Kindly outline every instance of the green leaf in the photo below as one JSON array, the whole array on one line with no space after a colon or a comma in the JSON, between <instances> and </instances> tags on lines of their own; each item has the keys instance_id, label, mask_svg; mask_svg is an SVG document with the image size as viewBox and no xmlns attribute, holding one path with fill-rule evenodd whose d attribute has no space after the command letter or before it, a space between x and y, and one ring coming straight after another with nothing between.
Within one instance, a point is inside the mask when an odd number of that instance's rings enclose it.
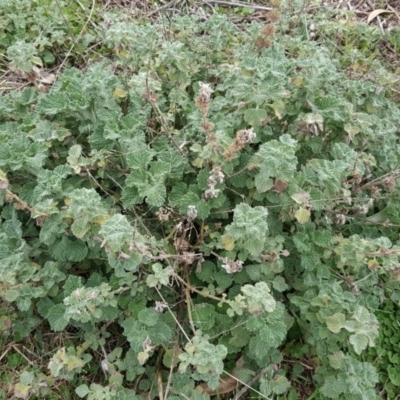
<instances>
[{"instance_id":1,"label":"green leaf","mask_svg":"<svg viewBox=\"0 0 400 400\"><path fill-rule=\"evenodd\" d=\"M310 271L315 270L319 267L321 263L320 258L317 253L313 252L308 252L310 253L303 253L301 256L301 265L305 270Z\"/></svg>"},{"instance_id":2,"label":"green leaf","mask_svg":"<svg viewBox=\"0 0 400 400\"><path fill-rule=\"evenodd\" d=\"M64 293L67 296L77 289L83 287L83 278L75 275L70 275L65 282L63 287Z\"/></svg>"},{"instance_id":3,"label":"green leaf","mask_svg":"<svg viewBox=\"0 0 400 400\"><path fill-rule=\"evenodd\" d=\"M77 387L76 386L75 392L80 398L84 398L86 396L90 393L90 390L87 385L83 384Z\"/></svg>"},{"instance_id":4,"label":"green leaf","mask_svg":"<svg viewBox=\"0 0 400 400\"><path fill-rule=\"evenodd\" d=\"M259 330L258 335L262 341L266 344L267 347L274 348L278 347L286 337L287 330L285 325L283 321L270 321Z\"/></svg>"},{"instance_id":5,"label":"green leaf","mask_svg":"<svg viewBox=\"0 0 400 400\"><path fill-rule=\"evenodd\" d=\"M49 115L55 115L67 110L68 104L69 104L69 100L67 95L63 93L50 93L40 99L38 106L38 111L44 114Z\"/></svg>"},{"instance_id":6,"label":"green leaf","mask_svg":"<svg viewBox=\"0 0 400 400\"><path fill-rule=\"evenodd\" d=\"M105 321L112 321L118 318L120 313L120 310L115 306L102 306L101 309L101 319Z\"/></svg>"},{"instance_id":7,"label":"green leaf","mask_svg":"<svg viewBox=\"0 0 400 400\"><path fill-rule=\"evenodd\" d=\"M8 237L13 238L21 238L22 232L22 223L18 220L15 218L12 219L7 221L3 222L3 227L4 231Z\"/></svg>"},{"instance_id":8,"label":"green leaf","mask_svg":"<svg viewBox=\"0 0 400 400\"><path fill-rule=\"evenodd\" d=\"M71 226L71 230L75 237L79 239L83 238L85 235L90 229L89 221L86 217L82 217L77 219L76 219Z\"/></svg>"},{"instance_id":9,"label":"green leaf","mask_svg":"<svg viewBox=\"0 0 400 400\"><path fill-rule=\"evenodd\" d=\"M234 329L231 331L232 336L229 341L229 344L234 346L238 348L241 348L245 346L249 343L250 335L249 331L243 327L239 327Z\"/></svg>"},{"instance_id":10,"label":"green leaf","mask_svg":"<svg viewBox=\"0 0 400 400\"><path fill-rule=\"evenodd\" d=\"M69 320L65 317L65 306L62 304L56 304L51 307L48 311L46 316L50 324L52 330L55 331L63 331L68 324Z\"/></svg>"},{"instance_id":11,"label":"green leaf","mask_svg":"<svg viewBox=\"0 0 400 400\"><path fill-rule=\"evenodd\" d=\"M34 375L32 372L26 371L24 371L20 374L19 379L20 383L24 384L25 385L29 385L33 383L34 379Z\"/></svg>"},{"instance_id":12,"label":"green leaf","mask_svg":"<svg viewBox=\"0 0 400 400\"><path fill-rule=\"evenodd\" d=\"M146 282L149 287L155 287L160 284L166 286L168 286L170 281L171 272L170 268L163 268L161 264L157 263L156 263L152 265L152 269L154 273L155 274L149 274L146 279Z\"/></svg>"},{"instance_id":13,"label":"green leaf","mask_svg":"<svg viewBox=\"0 0 400 400\"><path fill-rule=\"evenodd\" d=\"M269 312L273 312L276 306L276 302L272 296L271 297L269 286L264 282L259 282L254 285L245 285L240 289L245 296L248 304L248 311L253 314L257 314L263 311Z\"/></svg>"},{"instance_id":14,"label":"green leaf","mask_svg":"<svg viewBox=\"0 0 400 400\"><path fill-rule=\"evenodd\" d=\"M86 246L82 241L69 239L67 236L63 236L61 239L50 246L50 252L52 256L55 260L60 261L71 261L78 262L83 260L87 256L88 250Z\"/></svg>"},{"instance_id":15,"label":"green leaf","mask_svg":"<svg viewBox=\"0 0 400 400\"><path fill-rule=\"evenodd\" d=\"M325 380L325 382L321 388L320 390L322 394L328 398L333 399L339 399L340 395L343 393L344 389L342 382L341 382L333 377L332 376L328 376Z\"/></svg>"},{"instance_id":16,"label":"green leaf","mask_svg":"<svg viewBox=\"0 0 400 400\"><path fill-rule=\"evenodd\" d=\"M215 325L215 321L217 314L213 305L205 303L197 304L193 307L192 313L194 325L198 328L205 332L211 329Z\"/></svg>"},{"instance_id":17,"label":"green leaf","mask_svg":"<svg viewBox=\"0 0 400 400\"><path fill-rule=\"evenodd\" d=\"M10 62L11 69L16 70L21 70L26 72L30 72L35 64L41 63L41 60L37 56L38 51L34 45L23 40L18 40L12 45L7 48L7 56Z\"/></svg>"},{"instance_id":18,"label":"green leaf","mask_svg":"<svg viewBox=\"0 0 400 400\"><path fill-rule=\"evenodd\" d=\"M103 237L105 242L110 248L113 252L117 252L122 250L125 245L129 245L133 237L133 229L127 220L126 216L120 214L116 214L107 220L102 226L99 232L99 234Z\"/></svg>"},{"instance_id":19,"label":"green leaf","mask_svg":"<svg viewBox=\"0 0 400 400\"><path fill-rule=\"evenodd\" d=\"M245 110L244 116L244 120L251 125L251 126L256 127L260 126L266 118L267 116L267 111L264 109L252 108Z\"/></svg>"},{"instance_id":20,"label":"green leaf","mask_svg":"<svg viewBox=\"0 0 400 400\"><path fill-rule=\"evenodd\" d=\"M159 207L163 205L165 201L166 195L166 189L164 185L159 183L156 184L147 186L147 187L141 190L139 190L140 195L144 198L149 205L155 207Z\"/></svg>"},{"instance_id":21,"label":"green leaf","mask_svg":"<svg viewBox=\"0 0 400 400\"><path fill-rule=\"evenodd\" d=\"M283 292L289 288L289 287L286 283L284 278L281 276L276 276L272 282L272 284L273 288L279 292Z\"/></svg>"},{"instance_id":22,"label":"green leaf","mask_svg":"<svg viewBox=\"0 0 400 400\"><path fill-rule=\"evenodd\" d=\"M264 193L271 189L272 188L274 183L272 179L265 174L258 174L255 178L254 182L257 189L258 193Z\"/></svg>"},{"instance_id":23,"label":"green leaf","mask_svg":"<svg viewBox=\"0 0 400 400\"><path fill-rule=\"evenodd\" d=\"M193 191L187 188L186 184L178 184L174 186L169 197L170 205L179 207L179 211L182 215L186 215L189 206L194 206L197 211L197 217L200 219L205 219L209 216L210 212L210 207L205 200L200 198L200 196Z\"/></svg>"},{"instance_id":24,"label":"green leaf","mask_svg":"<svg viewBox=\"0 0 400 400\"><path fill-rule=\"evenodd\" d=\"M331 241L331 236L332 238L331 232L327 230L318 230L313 233L313 240L316 245L323 247L328 247Z\"/></svg>"},{"instance_id":25,"label":"green leaf","mask_svg":"<svg viewBox=\"0 0 400 400\"><path fill-rule=\"evenodd\" d=\"M329 356L329 363L331 367L337 370L341 369L343 365L344 356L343 352L337 352Z\"/></svg>"},{"instance_id":26,"label":"green leaf","mask_svg":"<svg viewBox=\"0 0 400 400\"><path fill-rule=\"evenodd\" d=\"M47 298L41 298L37 303L37 308L38 312L42 317L46 318L48 311L54 304L50 299L46 297Z\"/></svg>"},{"instance_id":27,"label":"green leaf","mask_svg":"<svg viewBox=\"0 0 400 400\"><path fill-rule=\"evenodd\" d=\"M260 381L260 391L267 396L269 396L273 394L279 395L285 393L291 386L291 385L287 378L283 375L277 375L272 379L268 379L262 378Z\"/></svg>"},{"instance_id":28,"label":"green leaf","mask_svg":"<svg viewBox=\"0 0 400 400\"><path fill-rule=\"evenodd\" d=\"M80 162L82 151L82 146L80 145L74 145L72 146L71 146L68 152L68 154L67 161L72 168L73 168L76 173L80 173Z\"/></svg>"},{"instance_id":29,"label":"green leaf","mask_svg":"<svg viewBox=\"0 0 400 400\"><path fill-rule=\"evenodd\" d=\"M100 225L106 221L109 217L108 212L99 195L95 190L91 189L74 189L69 195L70 200L70 204L69 209L71 213L71 217L75 219L83 218L89 221Z\"/></svg>"},{"instance_id":30,"label":"green leaf","mask_svg":"<svg viewBox=\"0 0 400 400\"><path fill-rule=\"evenodd\" d=\"M259 165L260 169L259 173L256 178L258 182L267 182L269 178L277 178L288 183L292 181L297 167L297 158L295 155L295 150L297 142L288 135L286 134L280 137L279 141L273 140L262 144L257 152L250 161L251 164Z\"/></svg>"},{"instance_id":31,"label":"green leaf","mask_svg":"<svg viewBox=\"0 0 400 400\"><path fill-rule=\"evenodd\" d=\"M123 188L121 199L125 208L129 208L136 204L138 204L142 202L142 196L140 196L138 191L137 188L131 188L127 186Z\"/></svg>"},{"instance_id":32,"label":"green leaf","mask_svg":"<svg viewBox=\"0 0 400 400\"><path fill-rule=\"evenodd\" d=\"M263 251L265 243L265 239L261 237L262 238L258 238L254 237L251 241L251 239L243 240L243 244L241 247L247 250L249 254L255 257L259 256Z\"/></svg>"},{"instance_id":33,"label":"green leaf","mask_svg":"<svg viewBox=\"0 0 400 400\"><path fill-rule=\"evenodd\" d=\"M138 316L138 320L147 326L155 326L157 323L159 319L159 314L153 309L148 308L144 308L139 312Z\"/></svg>"},{"instance_id":34,"label":"green leaf","mask_svg":"<svg viewBox=\"0 0 400 400\"><path fill-rule=\"evenodd\" d=\"M16 290L6 290L5 293L5 297L6 301L11 302L15 301L19 296L19 292Z\"/></svg>"},{"instance_id":35,"label":"green leaf","mask_svg":"<svg viewBox=\"0 0 400 400\"><path fill-rule=\"evenodd\" d=\"M235 207L234 212L233 222L225 228L226 235L230 237L236 241L236 248L241 248L255 257L260 255L266 243L268 231L268 225L267 220L268 212L266 208L260 206L252 207L245 203L241 203Z\"/></svg>"},{"instance_id":36,"label":"green leaf","mask_svg":"<svg viewBox=\"0 0 400 400\"><path fill-rule=\"evenodd\" d=\"M41 228L40 232L39 237L42 243L49 246L56 242L58 238L64 234L68 224L64 221L64 217L60 214L55 214L57 215L52 215L46 218Z\"/></svg>"},{"instance_id":37,"label":"green leaf","mask_svg":"<svg viewBox=\"0 0 400 400\"><path fill-rule=\"evenodd\" d=\"M329 160L314 159L309 161L303 170L307 176L309 182L318 188L323 188L325 193L330 196L333 196L340 193L342 181L345 179L348 173L347 171L351 164L340 160L329 161Z\"/></svg>"},{"instance_id":38,"label":"green leaf","mask_svg":"<svg viewBox=\"0 0 400 400\"><path fill-rule=\"evenodd\" d=\"M349 341L350 343L353 347L357 355L358 354L359 355L368 347L369 341L368 337L364 335L360 334L354 334L350 336Z\"/></svg>"},{"instance_id":39,"label":"green leaf","mask_svg":"<svg viewBox=\"0 0 400 400\"><path fill-rule=\"evenodd\" d=\"M342 328L344 327L345 321L345 315L341 313L336 313L331 316L326 318L325 320L328 328L331 332L335 333L339 333Z\"/></svg>"},{"instance_id":40,"label":"green leaf","mask_svg":"<svg viewBox=\"0 0 400 400\"><path fill-rule=\"evenodd\" d=\"M149 148L145 148L147 149L139 149L141 150L136 152L132 152L127 156L126 161L127 159L127 165L131 168L137 170L145 170L153 158L155 154L156 153Z\"/></svg>"}]
</instances>

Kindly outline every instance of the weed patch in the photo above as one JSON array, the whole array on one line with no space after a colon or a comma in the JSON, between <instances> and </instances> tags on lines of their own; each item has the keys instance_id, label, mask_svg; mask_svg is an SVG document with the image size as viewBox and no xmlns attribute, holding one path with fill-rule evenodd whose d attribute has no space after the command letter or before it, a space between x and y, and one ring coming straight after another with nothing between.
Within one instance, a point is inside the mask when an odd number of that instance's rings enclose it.
<instances>
[{"instance_id":1,"label":"weed patch","mask_svg":"<svg viewBox=\"0 0 400 400\"><path fill-rule=\"evenodd\" d=\"M45 13L39 6L33 10L43 19L29 19L27 10L37 3L21 1L21 15L27 28L21 33L12 15L2 43L10 68L28 74L54 64L60 68L42 90L36 78L21 90L6 90L0 98L0 224L1 284L0 322L1 344L0 397L30 399L161 399L260 398L377 399L383 394L393 398L398 394L395 313L400 298L398 229L400 222L398 179L400 175L399 129L400 111L391 87L397 79L376 51L380 33L371 27L341 25L335 41L323 40L332 34L333 25L320 23L313 29L294 14L284 14L285 8L269 11L269 21L238 24L219 12L205 18L198 15L173 15L168 23L148 23L111 11L101 17L85 3L83 9L94 11L90 16L68 11L69 21L78 21L72 36L62 20L65 12L47 22L48 13L64 2L52 2ZM102 37L95 59L82 66L80 51ZM25 35L47 26L41 35L42 47Z\"/></svg>"}]
</instances>

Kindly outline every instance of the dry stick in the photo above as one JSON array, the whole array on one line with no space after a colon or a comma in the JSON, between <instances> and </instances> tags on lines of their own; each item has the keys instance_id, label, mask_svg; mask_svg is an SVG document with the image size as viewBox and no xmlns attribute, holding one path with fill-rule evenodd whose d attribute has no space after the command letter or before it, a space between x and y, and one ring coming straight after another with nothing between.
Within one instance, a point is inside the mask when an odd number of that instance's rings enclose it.
<instances>
[{"instance_id":1,"label":"dry stick","mask_svg":"<svg viewBox=\"0 0 400 400\"><path fill-rule=\"evenodd\" d=\"M162 375L161 374L159 369L157 372L157 380L158 390L159 400L164 400L163 387Z\"/></svg>"},{"instance_id":2,"label":"dry stick","mask_svg":"<svg viewBox=\"0 0 400 400\"><path fill-rule=\"evenodd\" d=\"M398 18L400 21L400 13L393 8L393 7L388 4L387 3L387 7L392 11L393 11L393 12Z\"/></svg>"},{"instance_id":3,"label":"dry stick","mask_svg":"<svg viewBox=\"0 0 400 400\"><path fill-rule=\"evenodd\" d=\"M225 300L224 298L220 298L212 295L208 293L201 291L197 289L192 286L188 285L186 281L182 279L179 275L175 275L174 277L186 286L189 290L201 295L202 296L206 298L209 298L220 302L224 302Z\"/></svg>"},{"instance_id":4,"label":"dry stick","mask_svg":"<svg viewBox=\"0 0 400 400\"><path fill-rule=\"evenodd\" d=\"M0 357L0 361L4 358L11 349L12 347L13 349L13 345L8 345L4 352L3 353Z\"/></svg>"},{"instance_id":5,"label":"dry stick","mask_svg":"<svg viewBox=\"0 0 400 400\"><path fill-rule=\"evenodd\" d=\"M90 23L95 30L96 30L97 34L99 34L99 36L101 36L100 32L99 32L95 23L89 18L90 22ZM78 4L82 9L86 14L86 10L85 7L81 4L79 0L76 0Z\"/></svg>"},{"instance_id":6,"label":"dry stick","mask_svg":"<svg viewBox=\"0 0 400 400\"><path fill-rule=\"evenodd\" d=\"M174 351L171 362L170 370L168 378L167 383L165 390L165 395L164 393L165 400L167 400L169 392L171 385L172 378L174 366L174 362L175 360L177 343L175 343L174 347ZM178 329L177 332L178 334ZM178 341L178 338L177 339Z\"/></svg>"},{"instance_id":7,"label":"dry stick","mask_svg":"<svg viewBox=\"0 0 400 400\"><path fill-rule=\"evenodd\" d=\"M387 36L385 30L384 30L382 22L380 17L378 14L377 19L378 23L382 36L386 37Z\"/></svg>"},{"instance_id":8,"label":"dry stick","mask_svg":"<svg viewBox=\"0 0 400 400\"><path fill-rule=\"evenodd\" d=\"M31 365L35 365L35 363L30 360L20 351L16 345L12 345L11 347L17 352Z\"/></svg>"},{"instance_id":9,"label":"dry stick","mask_svg":"<svg viewBox=\"0 0 400 400\"><path fill-rule=\"evenodd\" d=\"M362 218L357 216L350 216L346 215L346 218L353 220L364 222L369 225L373 225L387 227L400 227L400 224L395 224L388 222L389 223L383 222L377 222L371 221L366 218ZM334 213L337 214L339 213Z\"/></svg>"},{"instance_id":10,"label":"dry stick","mask_svg":"<svg viewBox=\"0 0 400 400\"><path fill-rule=\"evenodd\" d=\"M262 375L264 372L264 370L262 370L257 374L248 382L248 386L244 386L235 396L233 399L234 400L240 400L241 396L243 395L249 390L250 386L260 379ZM252 390L254 390L253 388Z\"/></svg>"},{"instance_id":11,"label":"dry stick","mask_svg":"<svg viewBox=\"0 0 400 400\"><path fill-rule=\"evenodd\" d=\"M157 287L155 287L156 290L158 294L162 300L167 306L168 310L175 321L177 325L189 343L191 341L189 337L186 333L181 325L175 316L162 295Z\"/></svg>"},{"instance_id":12,"label":"dry stick","mask_svg":"<svg viewBox=\"0 0 400 400\"><path fill-rule=\"evenodd\" d=\"M193 167L193 166L190 160L186 158L182 150L175 141L170 131L169 130L168 126L163 114L162 113L155 100L152 99L151 92L149 87L148 78L150 68L148 67L147 73L146 76L146 92L148 97L148 101L149 101L153 109L159 117L161 122L161 124L164 129L165 133L168 138L173 144L177 149L181 156L187 159L188 163ZM150 65L150 60L149 62L149 67Z\"/></svg>"},{"instance_id":13,"label":"dry stick","mask_svg":"<svg viewBox=\"0 0 400 400\"><path fill-rule=\"evenodd\" d=\"M261 10L269 11L273 10L273 8L255 4L250 4L238 2L232 2L224 0L204 0L205 3L210 3L224 5L238 7L243 7L256 9Z\"/></svg>"},{"instance_id":14,"label":"dry stick","mask_svg":"<svg viewBox=\"0 0 400 400\"><path fill-rule=\"evenodd\" d=\"M73 43L64 59L61 64L57 70L56 74L59 73L62 68L67 60L71 53L87 26L89 22L90 21L91 21L95 6L95 0L92 0L92 5L89 16L81 30L76 38Z\"/></svg>"},{"instance_id":15,"label":"dry stick","mask_svg":"<svg viewBox=\"0 0 400 400\"><path fill-rule=\"evenodd\" d=\"M160 118L161 124L165 131L165 133L170 141L172 142L177 149L180 154L184 157L184 154L182 150L175 141L170 132L164 117L156 102L151 99L150 95L149 94L149 99L150 103Z\"/></svg>"},{"instance_id":16,"label":"dry stick","mask_svg":"<svg viewBox=\"0 0 400 400\"><path fill-rule=\"evenodd\" d=\"M308 365L303 362L297 360L293 361L295 360L288 360L284 359L283 362L288 363L299 364L305 367L306 369L310 370L314 370L315 368L309 365Z\"/></svg>"},{"instance_id":17,"label":"dry stick","mask_svg":"<svg viewBox=\"0 0 400 400\"><path fill-rule=\"evenodd\" d=\"M396 177L400 175L400 169L396 169L398 170L394 170L388 173L376 178L373 180L359 187L358 189L362 190L363 189L380 183L383 179L391 176Z\"/></svg>"},{"instance_id":18,"label":"dry stick","mask_svg":"<svg viewBox=\"0 0 400 400\"><path fill-rule=\"evenodd\" d=\"M90 172L88 168L85 166L84 168L89 176L96 184L102 191L110 197L112 197L100 184L94 177ZM151 236L151 232L149 230L143 222L139 215L137 213L134 207L132 209L136 219L137 219L147 233L147 234ZM110 178L122 189L122 186L111 177L110 176L109 174L106 175ZM122 207L122 203L118 202L118 205L119 203Z\"/></svg>"},{"instance_id":19,"label":"dry stick","mask_svg":"<svg viewBox=\"0 0 400 400\"><path fill-rule=\"evenodd\" d=\"M108 356L106 351L103 345L100 346L104 357L104 363L105 364L101 363L101 368L104 374L106 379L107 379L108 365ZM104 369L103 366L104 365L106 366Z\"/></svg>"},{"instance_id":20,"label":"dry stick","mask_svg":"<svg viewBox=\"0 0 400 400\"><path fill-rule=\"evenodd\" d=\"M38 211L34 208L30 207L26 202L21 199L15 194L9 190L7 188L6 190L6 194L10 196L10 198L14 199L15 200L25 208L23 209L26 209L32 213L36 213L37 215L45 217L49 215L47 213L43 213Z\"/></svg>"},{"instance_id":21,"label":"dry stick","mask_svg":"<svg viewBox=\"0 0 400 400\"><path fill-rule=\"evenodd\" d=\"M143 222L141 218L137 213L134 207L132 209L134 214L136 218L148 234L151 235L151 233L147 227ZM113 178L108 174L106 174L116 185L120 187L121 190L124 188ZM92 179L99 185L94 177L92 176ZM99 186L99 187L104 191L106 190ZM123 204L121 203L120 203L121 205ZM91 177L91 174L89 174L90 175Z\"/></svg>"},{"instance_id":22,"label":"dry stick","mask_svg":"<svg viewBox=\"0 0 400 400\"><path fill-rule=\"evenodd\" d=\"M250 389L263 398L269 400L273 400L269 398L262 393L253 388L249 385L251 381L247 384L231 374L225 371L223 371L225 374L234 379L239 383ZM258 377L258 379L260 378L263 372L262 370L261 373L260 377ZM258 375L257 373L256 378ZM235 398L236 400L236 397Z\"/></svg>"},{"instance_id":23,"label":"dry stick","mask_svg":"<svg viewBox=\"0 0 400 400\"><path fill-rule=\"evenodd\" d=\"M225 300L202 292L187 284L182 278L177 275L176 274L176 278L185 285L188 289L206 297L219 301ZM247 383L246 383L237 378L226 371L224 371L225 374L234 379L239 383L246 387L248 388L246 389L252 389L253 391L261 396L266 399L270 399L264 395L260 392L252 388L250 385L256 381L251 380L248 385ZM190 340L186 333L183 329L179 322L177 320L168 306L168 309L175 321L186 338L190 343ZM165 300L157 288L156 286L155 288L161 298L165 304L167 304ZM255 380L259 379L258 375L256 375L257 379ZM262 373L264 371L261 371L261 375Z\"/></svg>"},{"instance_id":24,"label":"dry stick","mask_svg":"<svg viewBox=\"0 0 400 400\"><path fill-rule=\"evenodd\" d=\"M63 20L68 30L72 40L75 42L76 40L75 36L73 32L68 23L67 19L65 17L63 11L62 13L62 8L59 2L59 0L56 0L57 5Z\"/></svg>"},{"instance_id":25,"label":"dry stick","mask_svg":"<svg viewBox=\"0 0 400 400\"><path fill-rule=\"evenodd\" d=\"M181 2L183 0L173 0L168 3L162 6L157 9L152 11L145 16L148 18L153 15L171 7L172 6L174 6Z\"/></svg>"},{"instance_id":26,"label":"dry stick","mask_svg":"<svg viewBox=\"0 0 400 400\"><path fill-rule=\"evenodd\" d=\"M190 326L193 333L194 334L196 334L196 331L193 320L191 308L191 303L190 290L190 284L188 284L189 287L186 287L185 289L185 293L187 308L189 323Z\"/></svg>"}]
</instances>

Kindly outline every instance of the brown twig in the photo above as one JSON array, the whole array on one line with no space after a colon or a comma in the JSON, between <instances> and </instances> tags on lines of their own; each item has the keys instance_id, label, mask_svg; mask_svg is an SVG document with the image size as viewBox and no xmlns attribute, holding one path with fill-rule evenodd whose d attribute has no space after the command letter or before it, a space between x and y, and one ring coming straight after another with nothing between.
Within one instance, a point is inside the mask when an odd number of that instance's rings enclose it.
<instances>
[{"instance_id":1,"label":"brown twig","mask_svg":"<svg viewBox=\"0 0 400 400\"><path fill-rule=\"evenodd\" d=\"M228 372L224 371L224 373L230 377L235 379L237 382L241 384L247 388L247 390L249 389L253 390L256 394L260 395L262 399L272 400L266 396L262 393L251 387L250 385L255 382L261 377L264 372L264 370L262 370L248 383L246 383L242 381ZM235 400L240 399L236 395ZM253 381L252 383L253 379L255 379L254 382Z\"/></svg>"},{"instance_id":2,"label":"brown twig","mask_svg":"<svg viewBox=\"0 0 400 400\"><path fill-rule=\"evenodd\" d=\"M160 7L155 10L152 11L145 16L148 18L153 15L157 13L159 13L171 7L175 6L181 2L183 0L173 0L168 3Z\"/></svg>"},{"instance_id":3,"label":"brown twig","mask_svg":"<svg viewBox=\"0 0 400 400\"><path fill-rule=\"evenodd\" d=\"M87 26L91 21L95 6L95 0L92 0L92 4L89 16L78 35L75 39L73 38L72 37L73 43L70 48L59 67L57 68L57 72L55 73L59 73L72 52L78 41L84 32Z\"/></svg>"},{"instance_id":4,"label":"brown twig","mask_svg":"<svg viewBox=\"0 0 400 400\"><path fill-rule=\"evenodd\" d=\"M37 365L33 362L28 358L20 351L16 345L12 345L11 347L18 353L31 365Z\"/></svg>"},{"instance_id":5,"label":"brown twig","mask_svg":"<svg viewBox=\"0 0 400 400\"><path fill-rule=\"evenodd\" d=\"M238 1L234 1L218 0L204 0L205 3L209 3L223 5L237 7L242 7L251 8L259 10L269 11L273 10L273 8L251 3L243 3Z\"/></svg>"},{"instance_id":6,"label":"brown twig","mask_svg":"<svg viewBox=\"0 0 400 400\"><path fill-rule=\"evenodd\" d=\"M234 400L240 400L245 393L250 389L251 389L251 385L252 385L260 379L264 372L264 370L262 370L257 374L248 382L246 386L245 386L237 393L233 399Z\"/></svg>"},{"instance_id":7,"label":"brown twig","mask_svg":"<svg viewBox=\"0 0 400 400\"><path fill-rule=\"evenodd\" d=\"M174 347L174 351L172 357L169 374L164 394L165 400L167 400L170 388L171 388L171 383L173 375L174 363L176 354L179 347L177 343L175 343Z\"/></svg>"}]
</instances>

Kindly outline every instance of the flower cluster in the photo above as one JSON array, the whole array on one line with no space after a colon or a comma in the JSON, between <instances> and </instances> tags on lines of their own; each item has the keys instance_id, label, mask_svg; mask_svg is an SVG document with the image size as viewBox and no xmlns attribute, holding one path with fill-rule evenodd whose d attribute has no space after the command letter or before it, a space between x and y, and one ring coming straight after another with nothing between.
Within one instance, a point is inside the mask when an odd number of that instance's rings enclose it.
<instances>
[{"instance_id":1,"label":"flower cluster","mask_svg":"<svg viewBox=\"0 0 400 400\"><path fill-rule=\"evenodd\" d=\"M169 220L171 216L171 212L163 207L160 207L158 211L157 210L156 215L159 221L167 221Z\"/></svg>"},{"instance_id":2,"label":"flower cluster","mask_svg":"<svg viewBox=\"0 0 400 400\"><path fill-rule=\"evenodd\" d=\"M229 148L225 151L224 158L228 161L232 160L236 154L244 148L246 144L251 143L253 142L256 137L256 133L253 131L253 127L249 129L241 130L237 132L236 136L234 141Z\"/></svg>"},{"instance_id":3,"label":"flower cluster","mask_svg":"<svg viewBox=\"0 0 400 400\"><path fill-rule=\"evenodd\" d=\"M195 206L193 205L189 205L188 208L187 213L187 217L190 221L194 220L197 216L198 212Z\"/></svg>"},{"instance_id":4,"label":"flower cluster","mask_svg":"<svg viewBox=\"0 0 400 400\"><path fill-rule=\"evenodd\" d=\"M234 273L239 272L242 270L243 265L243 261L238 260L236 261L230 260L226 257L222 259L222 263L221 267L228 273L230 274Z\"/></svg>"},{"instance_id":5,"label":"flower cluster","mask_svg":"<svg viewBox=\"0 0 400 400\"><path fill-rule=\"evenodd\" d=\"M255 42L256 47L261 51L262 49L271 47L272 44L270 38L275 35L276 31L276 29L275 25L273 25L274 22L278 22L280 19L280 15L279 13L275 11L270 11L272 12L267 13L266 17L271 23L267 24L262 28L261 35L256 38L254 44Z\"/></svg>"},{"instance_id":6,"label":"flower cluster","mask_svg":"<svg viewBox=\"0 0 400 400\"><path fill-rule=\"evenodd\" d=\"M209 106L211 98L211 94L214 92L211 88L209 84L206 84L202 82L199 82L199 84L200 88L198 97L196 98L195 103L197 107L200 111L204 119L207 115L208 114Z\"/></svg>"},{"instance_id":7,"label":"flower cluster","mask_svg":"<svg viewBox=\"0 0 400 400\"><path fill-rule=\"evenodd\" d=\"M225 176L222 171L220 167L215 167L211 172L211 174L208 179L208 188L204 193L204 195L203 195L205 199L217 198L220 192L220 189L215 189L215 186L219 183L223 183L224 181Z\"/></svg>"}]
</instances>

